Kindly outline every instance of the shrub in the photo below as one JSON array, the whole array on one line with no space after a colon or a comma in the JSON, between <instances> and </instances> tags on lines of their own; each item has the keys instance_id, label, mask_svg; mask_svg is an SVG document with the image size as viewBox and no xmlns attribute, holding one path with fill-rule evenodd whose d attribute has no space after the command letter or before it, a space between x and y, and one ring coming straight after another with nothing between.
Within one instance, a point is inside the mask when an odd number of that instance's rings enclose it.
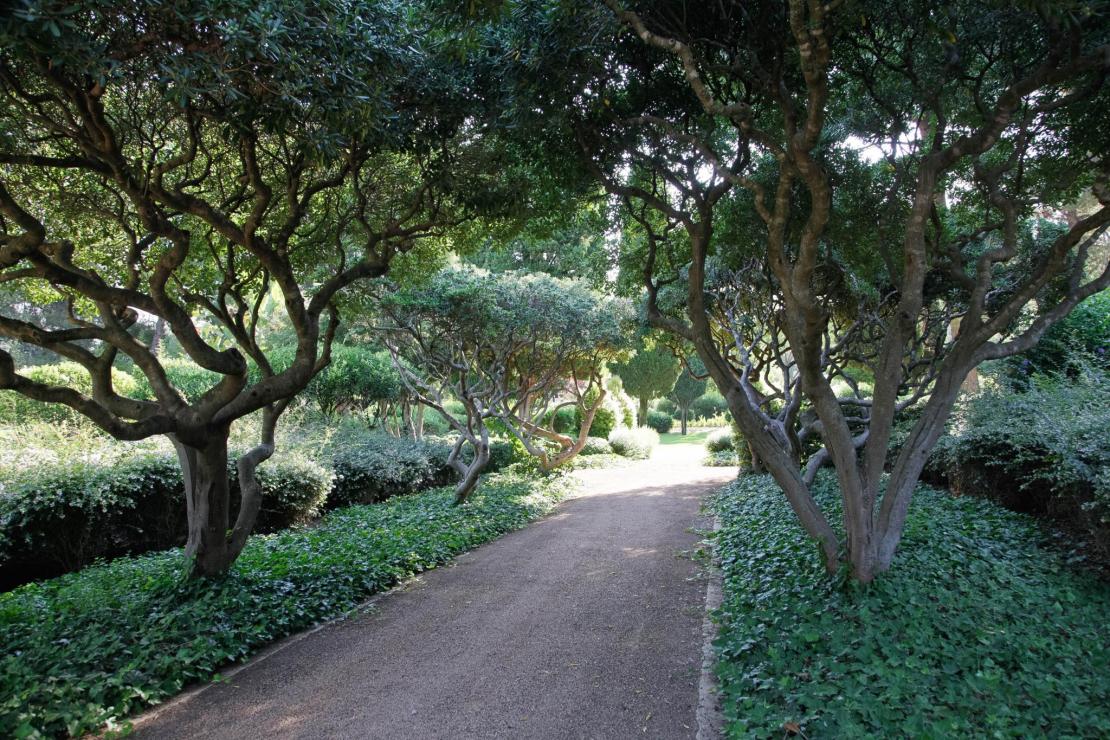
<instances>
[{"instance_id":1,"label":"shrub","mask_svg":"<svg viewBox=\"0 0 1110 740\"><path fill-rule=\"evenodd\" d=\"M652 452L659 442L659 435L655 430L648 427L641 427L634 429L616 429L609 436L609 442L614 453L626 457L637 459L646 459L650 457Z\"/></svg>"},{"instance_id":2,"label":"shrub","mask_svg":"<svg viewBox=\"0 0 1110 740\"><path fill-rule=\"evenodd\" d=\"M612 448L607 439L599 437L589 436L580 454L583 455L600 455L612 453Z\"/></svg>"},{"instance_id":3,"label":"shrub","mask_svg":"<svg viewBox=\"0 0 1110 740\"><path fill-rule=\"evenodd\" d=\"M736 443L731 429L720 429L712 432L707 436L705 444L707 451L711 453L715 453L727 451L736 451Z\"/></svg>"},{"instance_id":4,"label":"shrub","mask_svg":"<svg viewBox=\"0 0 1110 740\"><path fill-rule=\"evenodd\" d=\"M989 496L1015 510L1058 517L1086 533L1098 551L1110 555L1110 427L1110 373L1091 365L1084 365L1077 376L1035 376L1026 392L1016 393L996 385L969 399L960 411L955 424L957 431L941 440L930 461L930 470L946 478L958 493Z\"/></svg>"},{"instance_id":5,"label":"shrub","mask_svg":"<svg viewBox=\"0 0 1110 740\"><path fill-rule=\"evenodd\" d=\"M140 553L183 544L186 534L184 487L176 455L166 451L141 451L122 460L112 456L77 457L30 471L4 485L0 501L0 584L7 586L78 569L98 559ZM262 464L257 472L264 496L255 531L275 531L316 517L331 487L332 476L328 470L296 453L285 452ZM229 465L232 511L236 511L239 500L234 462Z\"/></svg>"},{"instance_id":6,"label":"shrub","mask_svg":"<svg viewBox=\"0 0 1110 740\"><path fill-rule=\"evenodd\" d=\"M169 382L190 402L194 402L221 380L224 376L200 367L187 357L160 357L159 361L165 371ZM139 397L146 398L153 398L154 394L149 381L138 367L132 369Z\"/></svg>"},{"instance_id":7,"label":"shrub","mask_svg":"<svg viewBox=\"0 0 1110 740\"><path fill-rule=\"evenodd\" d=\"M679 412L674 402L668 398L663 398L658 400L654 404L654 410L664 413L673 417Z\"/></svg>"},{"instance_id":8,"label":"shrub","mask_svg":"<svg viewBox=\"0 0 1110 740\"><path fill-rule=\"evenodd\" d=\"M85 417L62 404L46 403L28 398L14 391L0 389L0 423L17 424L38 421L57 423L61 422L84 423ZM76 362L62 362L57 364L41 365L21 368L18 372L32 381L71 388L85 394L92 394L91 381L87 371ZM130 397L138 397L140 391L133 377L120 370L113 370L113 387L118 394Z\"/></svg>"},{"instance_id":9,"label":"shrub","mask_svg":"<svg viewBox=\"0 0 1110 740\"><path fill-rule=\"evenodd\" d=\"M720 451L712 452L707 451L702 463L705 467L724 467L737 466L739 462L736 452L733 450L724 450Z\"/></svg>"},{"instance_id":10,"label":"shrub","mask_svg":"<svg viewBox=\"0 0 1110 740\"><path fill-rule=\"evenodd\" d=\"M579 424L577 414L577 410L572 406L563 406L555 411L553 418L549 416L548 423L555 432L562 434L576 433Z\"/></svg>"},{"instance_id":11,"label":"shrub","mask_svg":"<svg viewBox=\"0 0 1110 740\"><path fill-rule=\"evenodd\" d=\"M435 485L445 485L453 479L454 473L446 464L451 447L448 442L437 439L419 441L382 435L369 435L357 444L346 446L335 453L332 460L335 482L327 502L329 508L359 504L376 503L397 495L409 494Z\"/></svg>"},{"instance_id":12,"label":"shrub","mask_svg":"<svg viewBox=\"0 0 1110 740\"><path fill-rule=\"evenodd\" d=\"M549 512L571 484L566 476L551 476L540 480L503 474L485 481L465 506L454 506L449 489L396 498L380 505L352 507L329 514L318 526L252 538L227 577L206 583L184 582L180 550L122 559L0 595L0 737L84 735L170 697L189 684L208 681L227 663L240 661L265 644L347 612L372 595Z\"/></svg>"},{"instance_id":13,"label":"shrub","mask_svg":"<svg viewBox=\"0 0 1110 740\"><path fill-rule=\"evenodd\" d=\"M669 415L660 411L649 411L646 418L645 425L660 434L664 434L670 431L675 420Z\"/></svg>"},{"instance_id":14,"label":"shrub","mask_svg":"<svg viewBox=\"0 0 1110 740\"><path fill-rule=\"evenodd\" d=\"M404 393L403 383L388 351L353 345L337 344L332 347L331 361L327 367L314 376L300 396L315 404L322 414L329 415L342 411L365 408L374 402L398 400ZM280 349L272 353L271 361L276 369L287 368L295 356L295 348L289 347Z\"/></svg>"},{"instance_id":15,"label":"shrub","mask_svg":"<svg viewBox=\"0 0 1110 740\"><path fill-rule=\"evenodd\" d=\"M1071 571L1059 558L1036 545L1042 536L1030 520L985 501L922 487L914 495L901 545L891 570L867 588L845 586L827 577L781 491L768 476L746 475L714 497L710 504L722 525L714 539L723 574L723 603L716 615L721 628L715 646L727 737L778 737L795 725L794 735L813 737L1106 737L1110 732L1106 698L1110 691L1110 646L1103 633L1110 617L1110 592L1092 576ZM820 475L816 493L831 522L840 522L839 499L833 475Z\"/></svg>"},{"instance_id":16,"label":"shrub","mask_svg":"<svg viewBox=\"0 0 1110 740\"><path fill-rule=\"evenodd\" d=\"M707 393L693 401L690 408L690 417L693 419L710 419L728 413L728 408L727 403L723 397L718 394L712 393Z\"/></svg>"}]
</instances>

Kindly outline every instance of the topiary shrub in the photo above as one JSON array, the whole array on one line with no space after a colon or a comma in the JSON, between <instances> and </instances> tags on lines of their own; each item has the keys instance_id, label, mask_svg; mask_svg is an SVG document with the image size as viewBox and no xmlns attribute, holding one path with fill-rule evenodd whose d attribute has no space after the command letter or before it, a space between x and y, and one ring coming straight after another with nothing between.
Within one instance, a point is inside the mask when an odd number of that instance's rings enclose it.
<instances>
[{"instance_id":1,"label":"topiary shrub","mask_svg":"<svg viewBox=\"0 0 1110 740\"><path fill-rule=\"evenodd\" d=\"M450 444L440 439L430 439L423 441L374 434L361 443L343 448L332 457L335 481L326 503L327 508L380 502L393 496L411 493L436 485L447 485L455 475L446 462L451 448Z\"/></svg>"},{"instance_id":2,"label":"topiary shrub","mask_svg":"<svg viewBox=\"0 0 1110 740\"><path fill-rule=\"evenodd\" d=\"M658 411L649 411L646 420L646 425L660 434L668 433L671 429L674 423L674 419L668 414Z\"/></svg>"},{"instance_id":3,"label":"topiary shrub","mask_svg":"<svg viewBox=\"0 0 1110 740\"><path fill-rule=\"evenodd\" d=\"M612 454L612 448L608 440L604 438L590 436L587 440L580 454L583 455L593 455Z\"/></svg>"},{"instance_id":4,"label":"topiary shrub","mask_svg":"<svg viewBox=\"0 0 1110 740\"><path fill-rule=\"evenodd\" d=\"M634 429L617 429L611 433L608 440L614 453L626 457L637 459L646 459L650 457L652 452L659 442L659 435L655 430L648 427L641 427Z\"/></svg>"},{"instance_id":5,"label":"topiary shrub","mask_svg":"<svg viewBox=\"0 0 1110 740\"><path fill-rule=\"evenodd\" d=\"M731 429L721 429L711 432L706 439L705 446L708 453L715 453L729 451L735 452L736 448L736 443Z\"/></svg>"},{"instance_id":6,"label":"topiary shrub","mask_svg":"<svg viewBox=\"0 0 1110 740\"><path fill-rule=\"evenodd\" d=\"M673 417L678 411L676 406L673 401L668 398L663 398L656 401L654 405L655 410Z\"/></svg>"},{"instance_id":7,"label":"topiary shrub","mask_svg":"<svg viewBox=\"0 0 1110 740\"><path fill-rule=\"evenodd\" d=\"M73 422L84 422L86 418L64 405L42 402L30 399L14 391L0 389L0 423L18 424L33 421L42 421L54 423ZM68 387L85 394L92 394L91 380L86 369L75 362L63 362L22 368L17 372L33 381L49 385ZM138 397L141 391L134 378L122 370L113 369L113 387L118 394L129 397Z\"/></svg>"}]
</instances>

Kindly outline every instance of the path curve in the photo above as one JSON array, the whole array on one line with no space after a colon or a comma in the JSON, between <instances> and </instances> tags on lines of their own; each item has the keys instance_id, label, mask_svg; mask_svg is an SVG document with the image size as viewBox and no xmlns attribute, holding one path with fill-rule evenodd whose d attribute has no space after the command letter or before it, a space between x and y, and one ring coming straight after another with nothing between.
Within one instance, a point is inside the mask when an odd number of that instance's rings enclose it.
<instances>
[{"instance_id":1,"label":"path curve","mask_svg":"<svg viewBox=\"0 0 1110 740\"><path fill-rule=\"evenodd\" d=\"M735 468L701 468L699 446L673 445L658 448L653 459L622 468L578 471L583 490L544 519L483 546L376 599L366 613L293 638L234 672L226 683L204 686L136 720L136 738L416 738L695 738L706 586L698 565L686 555L698 544L699 499L734 476Z\"/></svg>"}]
</instances>

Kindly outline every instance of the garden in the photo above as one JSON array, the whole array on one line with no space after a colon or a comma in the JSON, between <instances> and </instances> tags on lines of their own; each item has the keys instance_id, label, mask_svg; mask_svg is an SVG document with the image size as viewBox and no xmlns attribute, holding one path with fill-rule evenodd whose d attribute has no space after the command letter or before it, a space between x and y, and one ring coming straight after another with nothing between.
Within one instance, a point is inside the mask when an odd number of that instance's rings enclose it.
<instances>
[{"instance_id":1,"label":"garden","mask_svg":"<svg viewBox=\"0 0 1110 740\"><path fill-rule=\"evenodd\" d=\"M434 2L156 0L18 0L0 16L0 736L25 738L128 734L141 714L223 674L285 638L366 612L368 600L516 530L546 526L611 469L669 507L665 470L731 483L698 497L714 528L676 517L668 526L704 538L701 578L721 584L709 663L718 720L688 719L703 737L1104 737L1110 734L1110 127L1110 11L1102 3L905 5L787 0L707 5L609 0ZM674 583L645 588L663 600Z\"/></svg>"}]
</instances>

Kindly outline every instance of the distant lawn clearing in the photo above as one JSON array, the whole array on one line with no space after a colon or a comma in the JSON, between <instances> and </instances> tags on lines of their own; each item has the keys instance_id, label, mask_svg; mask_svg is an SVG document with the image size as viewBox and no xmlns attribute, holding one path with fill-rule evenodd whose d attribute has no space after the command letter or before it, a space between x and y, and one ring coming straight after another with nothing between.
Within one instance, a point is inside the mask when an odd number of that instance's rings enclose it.
<instances>
[{"instance_id":1,"label":"distant lawn clearing","mask_svg":"<svg viewBox=\"0 0 1110 740\"><path fill-rule=\"evenodd\" d=\"M709 435L713 430L701 430L696 432L691 432L685 436L678 433L669 433L660 435L660 445L688 444L703 445Z\"/></svg>"}]
</instances>

